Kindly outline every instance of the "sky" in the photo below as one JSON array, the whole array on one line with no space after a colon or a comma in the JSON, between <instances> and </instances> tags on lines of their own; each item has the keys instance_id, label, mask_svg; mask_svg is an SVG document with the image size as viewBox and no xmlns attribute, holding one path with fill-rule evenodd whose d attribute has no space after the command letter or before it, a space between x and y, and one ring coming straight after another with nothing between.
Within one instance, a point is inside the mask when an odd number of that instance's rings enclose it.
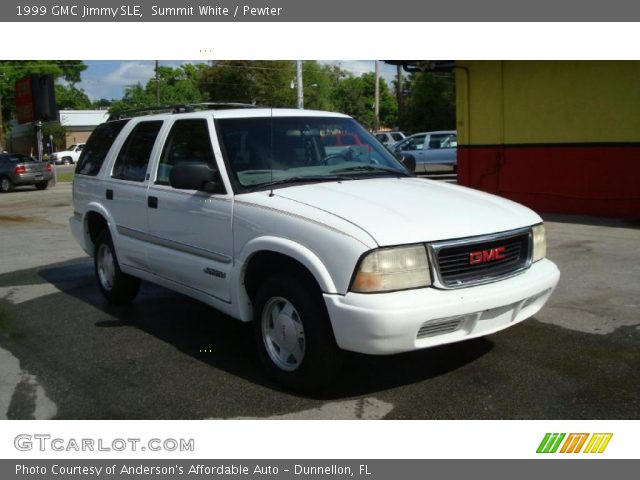
<instances>
[{"instance_id":1,"label":"sky","mask_svg":"<svg viewBox=\"0 0 640 480\"><path fill-rule=\"evenodd\" d=\"M125 86L131 86L139 83L146 84L146 81L154 75L155 60L135 61L115 61L101 60L99 61L84 61L88 67L82 74L82 81L76 87L83 89L92 101L103 98L110 99L121 99ZM322 64L338 65L357 76L367 72L374 72L374 60L360 60L336 61L319 61ZM396 73L396 67L380 62L381 77L385 79L390 86ZM185 63L196 63L196 61L161 61L160 65L176 67Z\"/></svg>"}]
</instances>

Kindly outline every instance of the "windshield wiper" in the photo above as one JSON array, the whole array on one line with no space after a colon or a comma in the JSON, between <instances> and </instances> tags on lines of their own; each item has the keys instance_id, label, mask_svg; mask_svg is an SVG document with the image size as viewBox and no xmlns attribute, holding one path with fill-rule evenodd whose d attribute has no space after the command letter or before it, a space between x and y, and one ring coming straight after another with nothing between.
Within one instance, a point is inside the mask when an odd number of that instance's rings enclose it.
<instances>
[{"instance_id":1,"label":"windshield wiper","mask_svg":"<svg viewBox=\"0 0 640 480\"><path fill-rule=\"evenodd\" d=\"M333 175L329 176L325 175L317 175L315 176L295 176L256 185L253 186L253 188L262 188L288 184L329 181L352 180L354 179L352 177L337 175Z\"/></svg>"},{"instance_id":2,"label":"windshield wiper","mask_svg":"<svg viewBox=\"0 0 640 480\"><path fill-rule=\"evenodd\" d=\"M331 171L331 173L362 172L383 172L397 174L405 176L407 175L406 173L401 171L386 167L381 166L365 165L360 165L358 166L347 167L336 169Z\"/></svg>"}]
</instances>

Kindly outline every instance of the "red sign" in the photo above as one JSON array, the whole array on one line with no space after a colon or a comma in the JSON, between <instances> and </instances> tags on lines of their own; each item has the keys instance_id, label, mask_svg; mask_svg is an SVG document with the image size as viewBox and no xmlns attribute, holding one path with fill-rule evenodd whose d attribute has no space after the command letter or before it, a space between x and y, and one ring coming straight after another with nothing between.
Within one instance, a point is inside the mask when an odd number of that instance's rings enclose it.
<instances>
[{"instance_id":1,"label":"red sign","mask_svg":"<svg viewBox=\"0 0 640 480\"><path fill-rule=\"evenodd\" d=\"M32 77L28 76L16 81L15 88L16 107L18 123L21 124L33 122L35 120L33 96L32 91Z\"/></svg>"}]
</instances>

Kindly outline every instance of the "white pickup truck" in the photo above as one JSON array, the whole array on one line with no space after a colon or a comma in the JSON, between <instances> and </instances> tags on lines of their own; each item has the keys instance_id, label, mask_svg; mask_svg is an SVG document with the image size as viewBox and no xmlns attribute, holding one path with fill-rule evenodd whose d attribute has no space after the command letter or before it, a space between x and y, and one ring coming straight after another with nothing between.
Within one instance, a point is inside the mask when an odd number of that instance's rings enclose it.
<instances>
[{"instance_id":1,"label":"white pickup truck","mask_svg":"<svg viewBox=\"0 0 640 480\"><path fill-rule=\"evenodd\" d=\"M351 117L336 113L281 109L243 108L197 110L191 112L158 114L111 121L99 126L89 139L78 164L73 186L74 215L70 220L71 229L84 250L93 257L99 288L111 303L129 303L137 295L140 278L196 298L241 321L253 323L258 352L270 374L280 383L294 389L313 389L327 384L338 373L345 350L379 355L405 352L487 335L516 324L535 314L547 301L559 280L559 270L546 257L545 229L538 214L511 201L463 187L417 178ZM340 134L358 136L358 146L326 151L322 137Z\"/></svg>"},{"instance_id":2,"label":"white pickup truck","mask_svg":"<svg viewBox=\"0 0 640 480\"><path fill-rule=\"evenodd\" d=\"M80 156L85 145L84 143L72 144L67 150L52 153L51 160L56 164L65 164L63 165L75 164L78 160Z\"/></svg>"}]
</instances>

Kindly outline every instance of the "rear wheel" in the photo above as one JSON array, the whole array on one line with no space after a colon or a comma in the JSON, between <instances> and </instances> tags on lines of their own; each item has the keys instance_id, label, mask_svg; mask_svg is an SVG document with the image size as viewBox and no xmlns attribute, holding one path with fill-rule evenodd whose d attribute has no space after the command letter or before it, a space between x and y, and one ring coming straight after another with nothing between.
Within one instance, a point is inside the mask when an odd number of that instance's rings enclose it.
<instances>
[{"instance_id":1,"label":"rear wheel","mask_svg":"<svg viewBox=\"0 0 640 480\"><path fill-rule=\"evenodd\" d=\"M316 286L304 281L292 274L280 273L268 278L259 288L256 296L254 316L254 333L260 357L271 377L280 384L290 389L308 391L325 386L336 377L342 364L343 353L336 344L322 297Z\"/></svg>"},{"instance_id":2,"label":"rear wheel","mask_svg":"<svg viewBox=\"0 0 640 480\"><path fill-rule=\"evenodd\" d=\"M45 190L48 186L48 181L43 181L35 184L35 187L39 190Z\"/></svg>"},{"instance_id":3,"label":"rear wheel","mask_svg":"<svg viewBox=\"0 0 640 480\"><path fill-rule=\"evenodd\" d=\"M100 290L109 302L116 305L130 304L138 294L140 284L140 280L124 273L120 269L111 237L108 231L105 230L100 233L96 239L94 253L94 267Z\"/></svg>"},{"instance_id":4,"label":"rear wheel","mask_svg":"<svg viewBox=\"0 0 640 480\"><path fill-rule=\"evenodd\" d=\"M12 191L14 187L13 183L10 178L6 177L1 177L0 180L0 192L4 193Z\"/></svg>"}]
</instances>

